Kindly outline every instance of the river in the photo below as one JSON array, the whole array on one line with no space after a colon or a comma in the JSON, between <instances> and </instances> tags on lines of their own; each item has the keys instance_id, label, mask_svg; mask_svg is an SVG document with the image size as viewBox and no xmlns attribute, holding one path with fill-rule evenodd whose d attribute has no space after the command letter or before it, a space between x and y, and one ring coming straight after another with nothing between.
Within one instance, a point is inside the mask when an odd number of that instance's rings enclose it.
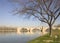
<instances>
[{"instance_id":1,"label":"river","mask_svg":"<svg viewBox=\"0 0 60 43\"><path fill-rule=\"evenodd\" d=\"M24 34L26 33L22 34L12 33L5 33L3 34L4 33L0 34L0 43L27 43L27 42L40 36L41 35L36 33L32 34Z\"/></svg>"}]
</instances>

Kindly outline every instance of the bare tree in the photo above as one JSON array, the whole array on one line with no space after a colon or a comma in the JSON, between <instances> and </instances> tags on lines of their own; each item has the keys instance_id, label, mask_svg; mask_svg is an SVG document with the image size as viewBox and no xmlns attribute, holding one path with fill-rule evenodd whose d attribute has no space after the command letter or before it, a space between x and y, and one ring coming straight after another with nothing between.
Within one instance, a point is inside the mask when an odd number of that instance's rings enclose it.
<instances>
[{"instance_id":1,"label":"bare tree","mask_svg":"<svg viewBox=\"0 0 60 43\"><path fill-rule=\"evenodd\" d=\"M45 23L48 24L49 27L49 35L51 35L52 26L52 27L58 17L60 17L60 0L13 0L13 2L17 2L19 4L20 7L19 7L15 10L14 11L16 14L19 14L19 15L26 15L26 17L30 17L33 16L36 18L40 21ZM21 5L23 5L21 6ZM22 3L22 4L21 3ZM21 8L20 8L21 7Z\"/></svg>"}]
</instances>

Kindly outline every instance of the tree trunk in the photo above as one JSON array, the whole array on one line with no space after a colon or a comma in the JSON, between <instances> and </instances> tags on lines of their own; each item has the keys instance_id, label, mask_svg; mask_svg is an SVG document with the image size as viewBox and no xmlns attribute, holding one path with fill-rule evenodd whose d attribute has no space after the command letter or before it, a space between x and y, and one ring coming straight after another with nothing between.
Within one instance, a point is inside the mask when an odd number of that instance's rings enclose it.
<instances>
[{"instance_id":1,"label":"tree trunk","mask_svg":"<svg viewBox=\"0 0 60 43\"><path fill-rule=\"evenodd\" d=\"M50 23L49 28L49 36L52 36L52 25Z\"/></svg>"}]
</instances>

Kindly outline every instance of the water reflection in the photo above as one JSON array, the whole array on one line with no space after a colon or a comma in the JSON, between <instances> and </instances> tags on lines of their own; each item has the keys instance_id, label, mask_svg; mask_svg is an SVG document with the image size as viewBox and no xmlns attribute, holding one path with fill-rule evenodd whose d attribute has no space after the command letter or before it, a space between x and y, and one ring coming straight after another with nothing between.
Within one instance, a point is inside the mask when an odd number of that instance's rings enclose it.
<instances>
[{"instance_id":1,"label":"water reflection","mask_svg":"<svg viewBox=\"0 0 60 43\"><path fill-rule=\"evenodd\" d=\"M31 40L39 36L41 35L39 34L35 34L37 33L31 34L29 34L29 35L25 33L20 34L14 33L16 32L12 32L10 33L0 33L0 43L26 43Z\"/></svg>"}]
</instances>

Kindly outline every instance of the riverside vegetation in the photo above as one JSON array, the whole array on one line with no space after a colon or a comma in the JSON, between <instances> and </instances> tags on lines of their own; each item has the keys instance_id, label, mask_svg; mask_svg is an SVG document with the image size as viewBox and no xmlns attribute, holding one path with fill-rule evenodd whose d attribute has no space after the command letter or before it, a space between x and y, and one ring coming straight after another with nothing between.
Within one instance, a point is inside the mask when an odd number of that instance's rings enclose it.
<instances>
[{"instance_id":1,"label":"riverside vegetation","mask_svg":"<svg viewBox=\"0 0 60 43\"><path fill-rule=\"evenodd\" d=\"M47 34L39 37L28 42L29 43L60 43L60 30L56 29L54 30L52 30L52 36L51 37Z\"/></svg>"}]
</instances>

